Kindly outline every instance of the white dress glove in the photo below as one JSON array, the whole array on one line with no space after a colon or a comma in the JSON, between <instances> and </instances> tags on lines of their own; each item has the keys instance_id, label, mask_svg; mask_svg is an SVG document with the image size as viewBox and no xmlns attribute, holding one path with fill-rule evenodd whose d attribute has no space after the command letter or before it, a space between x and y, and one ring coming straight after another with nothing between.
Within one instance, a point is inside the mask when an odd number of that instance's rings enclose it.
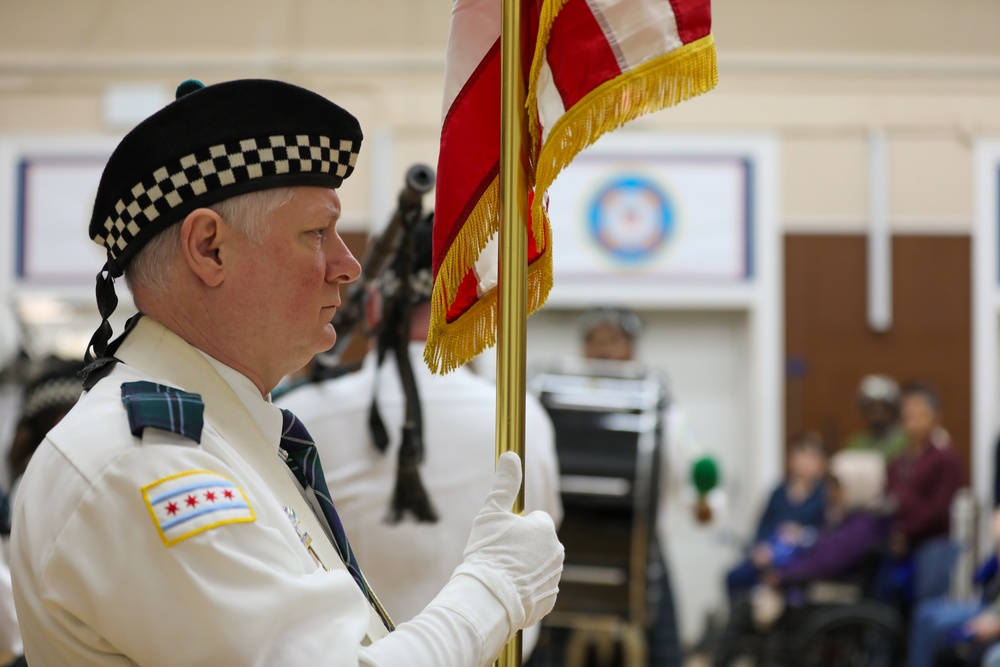
<instances>
[{"instance_id":1,"label":"white dress glove","mask_svg":"<svg viewBox=\"0 0 1000 667\"><path fill-rule=\"evenodd\" d=\"M522 477L520 458L509 451L499 458L493 485L475 521L464 554L464 560L454 574L467 574L479 580L491 590L506 610L513 632L537 622L554 608L564 557L564 548L557 538L555 525L548 513L537 511L523 517L510 512L520 486Z\"/></svg>"}]
</instances>

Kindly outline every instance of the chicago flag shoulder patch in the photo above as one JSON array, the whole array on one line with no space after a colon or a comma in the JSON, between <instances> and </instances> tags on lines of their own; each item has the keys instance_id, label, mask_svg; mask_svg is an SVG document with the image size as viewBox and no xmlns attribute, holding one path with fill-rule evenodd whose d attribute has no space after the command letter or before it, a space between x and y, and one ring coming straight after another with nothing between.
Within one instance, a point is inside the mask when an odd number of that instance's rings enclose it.
<instances>
[{"instance_id":1,"label":"chicago flag shoulder patch","mask_svg":"<svg viewBox=\"0 0 1000 667\"><path fill-rule=\"evenodd\" d=\"M170 547L190 537L227 524L252 522L256 519L253 510L243 490L232 481L220 474L206 470L190 470L166 477L141 488L142 494L157 530L165 546Z\"/></svg>"}]
</instances>

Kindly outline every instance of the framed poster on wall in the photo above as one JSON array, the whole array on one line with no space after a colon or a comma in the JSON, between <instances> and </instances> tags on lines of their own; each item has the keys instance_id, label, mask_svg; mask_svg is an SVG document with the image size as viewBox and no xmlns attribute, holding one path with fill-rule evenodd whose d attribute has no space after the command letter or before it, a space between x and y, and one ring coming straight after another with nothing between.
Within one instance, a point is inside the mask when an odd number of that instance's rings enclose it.
<instances>
[{"instance_id":1,"label":"framed poster on wall","mask_svg":"<svg viewBox=\"0 0 1000 667\"><path fill-rule=\"evenodd\" d=\"M88 238L87 230L101 173L116 142L104 137L18 137L5 139L0 145L0 180L2 184L2 219L6 245L4 277L18 286L73 290L86 284L88 289L105 258L103 250Z\"/></svg>"},{"instance_id":2,"label":"framed poster on wall","mask_svg":"<svg viewBox=\"0 0 1000 667\"><path fill-rule=\"evenodd\" d=\"M762 135L676 135L658 132L619 131L605 136L574 159L549 188L548 212L552 226L554 287L548 302L568 306L600 302L624 302L636 307L747 307L760 287L770 283L770 268L779 257L771 240L774 179L773 139Z\"/></svg>"},{"instance_id":3,"label":"framed poster on wall","mask_svg":"<svg viewBox=\"0 0 1000 667\"><path fill-rule=\"evenodd\" d=\"M18 213L16 222L15 275L19 282L49 285L74 282L92 277L103 264L105 252L87 238L87 230L100 177L107 159L106 155L25 157L18 163Z\"/></svg>"},{"instance_id":4,"label":"framed poster on wall","mask_svg":"<svg viewBox=\"0 0 1000 667\"><path fill-rule=\"evenodd\" d=\"M753 218L749 203L754 166L741 156L708 156L666 152L614 150L601 146L578 157L559 177L551 188L549 213L556 242L553 248L555 282L619 281L623 282L730 283L746 281L753 273L752 233Z\"/></svg>"}]
</instances>

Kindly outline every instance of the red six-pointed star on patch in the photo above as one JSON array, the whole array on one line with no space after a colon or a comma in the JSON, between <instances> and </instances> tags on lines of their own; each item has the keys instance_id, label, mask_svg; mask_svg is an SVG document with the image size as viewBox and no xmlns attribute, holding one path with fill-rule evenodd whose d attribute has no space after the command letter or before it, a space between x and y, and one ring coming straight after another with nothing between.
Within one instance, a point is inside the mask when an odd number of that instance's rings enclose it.
<instances>
[{"instance_id":1,"label":"red six-pointed star on patch","mask_svg":"<svg viewBox=\"0 0 1000 667\"><path fill-rule=\"evenodd\" d=\"M170 502L166 508L166 512L170 515L174 515L178 512L178 507L176 503Z\"/></svg>"},{"instance_id":2,"label":"red six-pointed star on patch","mask_svg":"<svg viewBox=\"0 0 1000 667\"><path fill-rule=\"evenodd\" d=\"M195 507L198 503L198 501L196 497L192 495L189 495L186 499L186 503L188 507Z\"/></svg>"},{"instance_id":3,"label":"red six-pointed star on patch","mask_svg":"<svg viewBox=\"0 0 1000 667\"><path fill-rule=\"evenodd\" d=\"M223 491L225 498L230 500L233 498L233 494L231 490L227 489Z\"/></svg>"},{"instance_id":4,"label":"red six-pointed star on patch","mask_svg":"<svg viewBox=\"0 0 1000 667\"><path fill-rule=\"evenodd\" d=\"M203 495L205 495L205 499L214 503L216 499L216 496L214 491L208 491Z\"/></svg>"}]
</instances>

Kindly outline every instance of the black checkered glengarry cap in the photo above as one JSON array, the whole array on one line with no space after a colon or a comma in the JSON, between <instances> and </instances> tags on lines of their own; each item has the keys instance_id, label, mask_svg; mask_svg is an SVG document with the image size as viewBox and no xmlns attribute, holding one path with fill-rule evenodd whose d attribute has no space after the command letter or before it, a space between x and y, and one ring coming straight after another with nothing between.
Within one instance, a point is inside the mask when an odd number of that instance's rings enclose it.
<instances>
[{"instance_id":1,"label":"black checkered glengarry cap","mask_svg":"<svg viewBox=\"0 0 1000 667\"><path fill-rule=\"evenodd\" d=\"M108 273L118 277L130 259L151 238L192 211L243 193L277 187L304 185L338 188L354 169L363 137L359 123L350 113L316 93L283 82L267 80L238 80L205 87L183 86L178 99L144 121L124 138L109 159L101 180L89 229L90 237L108 251Z\"/></svg>"}]
</instances>

